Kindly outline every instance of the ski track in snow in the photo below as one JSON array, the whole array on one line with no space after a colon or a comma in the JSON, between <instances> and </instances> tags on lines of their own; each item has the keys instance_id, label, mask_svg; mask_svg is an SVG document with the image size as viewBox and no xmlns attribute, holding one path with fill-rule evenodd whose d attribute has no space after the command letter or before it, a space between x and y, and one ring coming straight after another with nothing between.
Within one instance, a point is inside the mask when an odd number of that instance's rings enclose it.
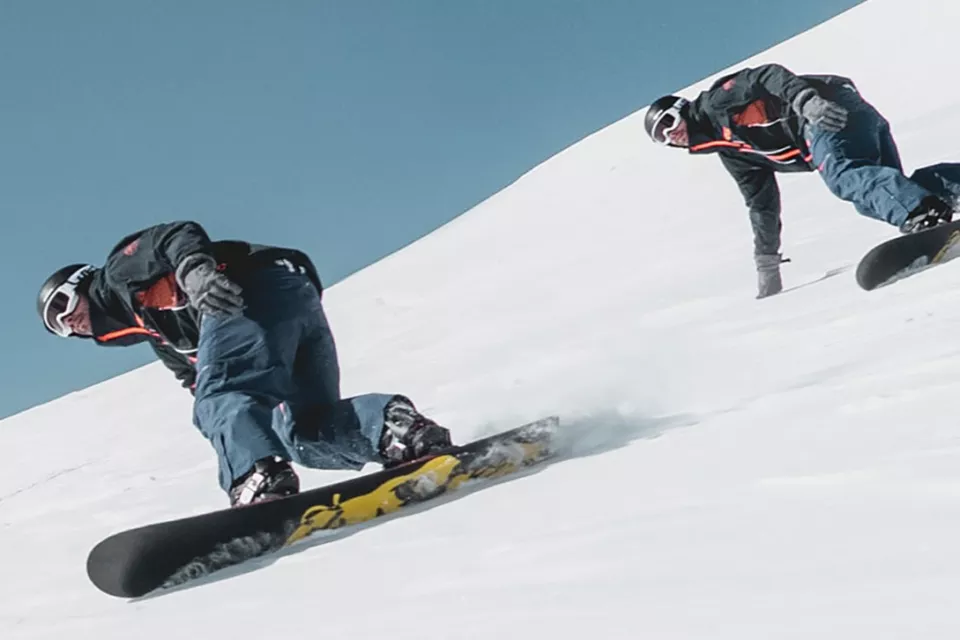
<instances>
[{"instance_id":1,"label":"ski track in snow","mask_svg":"<svg viewBox=\"0 0 960 640\"><path fill-rule=\"evenodd\" d=\"M82 469L90 464L85 463L57 471L52 473L46 477L31 483L28 485L15 490L6 495L0 496L0 503L20 495L26 493L35 488L78 470Z\"/></svg>"}]
</instances>

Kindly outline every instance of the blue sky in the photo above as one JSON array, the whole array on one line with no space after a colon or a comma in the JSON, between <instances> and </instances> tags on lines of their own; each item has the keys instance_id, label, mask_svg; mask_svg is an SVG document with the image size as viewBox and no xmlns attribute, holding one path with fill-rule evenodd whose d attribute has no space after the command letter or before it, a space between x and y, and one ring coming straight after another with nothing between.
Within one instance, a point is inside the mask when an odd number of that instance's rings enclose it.
<instances>
[{"instance_id":1,"label":"blue sky","mask_svg":"<svg viewBox=\"0 0 960 640\"><path fill-rule=\"evenodd\" d=\"M770 0L692 0L682 3L623 0L274 0L270 2L247 0L4 0L0 5L0 253L4 306L0 417L14 413L153 361L150 348L109 349L47 335L34 312L37 288L52 270L70 262L100 263L112 245L129 232L164 220L195 219L214 236L299 247L311 254L328 286L433 230L509 184L527 170L585 136L643 107L658 95L674 91L859 4L856 0L809 0L773 10Z\"/></svg>"}]
</instances>

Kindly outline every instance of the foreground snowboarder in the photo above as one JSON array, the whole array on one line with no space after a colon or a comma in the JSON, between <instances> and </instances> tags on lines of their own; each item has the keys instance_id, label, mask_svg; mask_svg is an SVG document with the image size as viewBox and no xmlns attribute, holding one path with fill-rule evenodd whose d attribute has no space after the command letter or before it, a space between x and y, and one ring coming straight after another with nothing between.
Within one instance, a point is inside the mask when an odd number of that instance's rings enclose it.
<instances>
[{"instance_id":1,"label":"foreground snowboarder","mask_svg":"<svg viewBox=\"0 0 960 640\"><path fill-rule=\"evenodd\" d=\"M321 304L322 286L312 261L298 250L229 241L213 242L199 223L183 221L156 225L125 237L110 253L103 267L77 263L61 268L46 280L39 291L38 310L47 330L59 336L85 338L104 346L126 346L148 341L159 358L194 395L193 422L213 446L219 461L219 480L233 507L296 494L300 483L289 462L319 469L359 469L369 460L391 467L451 446L449 431L419 413L409 399L402 395L374 393L341 399L337 351Z\"/></svg>"},{"instance_id":2,"label":"foreground snowboarder","mask_svg":"<svg viewBox=\"0 0 960 640\"><path fill-rule=\"evenodd\" d=\"M781 201L775 172L818 172L833 195L852 203L860 214L894 225L905 235L951 221L956 199L960 194L960 164L939 164L919 169L909 177L905 176L888 121L860 95L851 79L834 75L796 75L779 64L768 64L744 69L722 77L692 101L673 95L662 96L651 105L645 115L645 131L657 144L687 149L690 154L716 153L738 185L748 207L754 236L754 254L758 275L758 299L782 291L780 272Z\"/></svg>"}]
</instances>

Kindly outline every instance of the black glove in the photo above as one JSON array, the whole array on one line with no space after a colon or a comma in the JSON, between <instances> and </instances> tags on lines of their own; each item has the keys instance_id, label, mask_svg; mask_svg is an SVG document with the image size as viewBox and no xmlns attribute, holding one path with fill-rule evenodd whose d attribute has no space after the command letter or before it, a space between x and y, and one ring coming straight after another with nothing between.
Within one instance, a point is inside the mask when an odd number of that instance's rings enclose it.
<instances>
[{"instance_id":1,"label":"black glove","mask_svg":"<svg viewBox=\"0 0 960 640\"><path fill-rule=\"evenodd\" d=\"M793 107L806 121L827 131L834 132L842 130L846 126L848 112L844 107L821 97L814 88L809 88L800 92L793 101Z\"/></svg>"},{"instance_id":2,"label":"black glove","mask_svg":"<svg viewBox=\"0 0 960 640\"><path fill-rule=\"evenodd\" d=\"M195 254L185 258L178 267L176 274L177 282L187 296L191 305L202 313L217 315L238 315L242 312L244 304L241 287L217 270L214 259L208 255Z\"/></svg>"},{"instance_id":3,"label":"black glove","mask_svg":"<svg viewBox=\"0 0 960 640\"><path fill-rule=\"evenodd\" d=\"M785 259L779 254L772 254L756 255L755 260L758 276L758 294L755 298L760 299L779 293L782 289L782 282L779 267L780 263L789 262L789 259Z\"/></svg>"}]
</instances>

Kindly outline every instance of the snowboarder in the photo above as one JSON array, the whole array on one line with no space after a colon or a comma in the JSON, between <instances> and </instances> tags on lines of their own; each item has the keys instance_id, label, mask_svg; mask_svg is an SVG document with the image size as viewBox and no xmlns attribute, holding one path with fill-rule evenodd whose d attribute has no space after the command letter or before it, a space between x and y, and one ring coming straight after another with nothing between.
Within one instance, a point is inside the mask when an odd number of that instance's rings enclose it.
<instances>
[{"instance_id":1,"label":"snowboarder","mask_svg":"<svg viewBox=\"0 0 960 640\"><path fill-rule=\"evenodd\" d=\"M960 189L960 164L939 164L919 169L907 178L887 120L861 96L852 79L834 75L796 75L780 64L766 64L725 75L691 101L675 95L663 96L652 103L645 114L645 131L657 144L687 149L690 154L717 153L723 165L735 180L749 209L754 238L754 257L758 275L758 299L782 291L780 269L781 201L775 172L818 172L829 190L840 199L851 202L860 214L897 226L901 233L910 233L950 221Z\"/></svg>"},{"instance_id":2,"label":"snowboarder","mask_svg":"<svg viewBox=\"0 0 960 640\"><path fill-rule=\"evenodd\" d=\"M298 493L300 482L289 462L320 469L359 469L370 460L390 467L451 445L449 431L419 413L407 396L375 393L341 399L337 351L321 302L323 288L311 259L298 250L229 241L212 241L200 223L181 221L151 226L123 238L110 253L103 267L76 263L57 270L39 289L38 309L47 330L59 336L85 338L104 346L125 346L148 341L159 358L194 395L193 421L213 447L219 460L219 480L233 507Z\"/></svg>"}]
</instances>

